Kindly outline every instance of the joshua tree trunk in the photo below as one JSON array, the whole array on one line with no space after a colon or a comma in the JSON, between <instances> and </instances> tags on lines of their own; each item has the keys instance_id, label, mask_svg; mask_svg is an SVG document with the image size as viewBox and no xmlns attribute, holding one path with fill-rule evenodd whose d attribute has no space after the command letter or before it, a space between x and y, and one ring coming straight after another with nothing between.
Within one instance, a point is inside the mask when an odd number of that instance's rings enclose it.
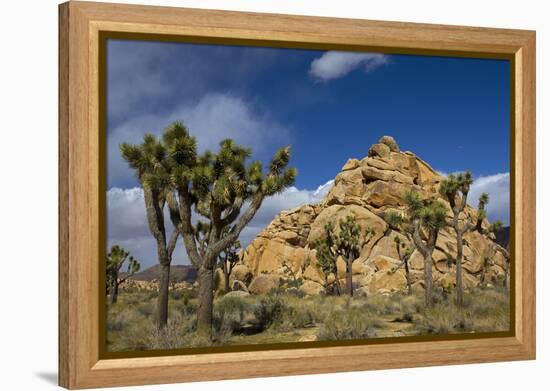
<instances>
[{"instance_id":1,"label":"joshua tree trunk","mask_svg":"<svg viewBox=\"0 0 550 391\"><path fill-rule=\"evenodd\" d=\"M168 314L168 299L170 275L170 263L164 263L160 265L159 293L158 298L158 327L162 329L167 324Z\"/></svg>"},{"instance_id":2,"label":"joshua tree trunk","mask_svg":"<svg viewBox=\"0 0 550 391\"><path fill-rule=\"evenodd\" d=\"M335 274L335 281L337 296L341 296L342 292L342 291L339 279L336 271Z\"/></svg>"},{"instance_id":3,"label":"joshua tree trunk","mask_svg":"<svg viewBox=\"0 0 550 391\"><path fill-rule=\"evenodd\" d=\"M199 276L198 274L199 288L198 296L199 302L197 316L197 332L206 338L211 339L212 333L212 326L213 294L213 267L209 267L207 264L199 268Z\"/></svg>"},{"instance_id":4,"label":"joshua tree trunk","mask_svg":"<svg viewBox=\"0 0 550 391\"><path fill-rule=\"evenodd\" d=\"M432 292L433 290L432 267L433 261L431 251L424 256L424 271L425 293L425 303L426 307L433 307L433 296Z\"/></svg>"},{"instance_id":5,"label":"joshua tree trunk","mask_svg":"<svg viewBox=\"0 0 550 391\"><path fill-rule=\"evenodd\" d=\"M229 292L230 290L230 274L228 273L224 273L224 286L225 292Z\"/></svg>"},{"instance_id":6,"label":"joshua tree trunk","mask_svg":"<svg viewBox=\"0 0 550 391\"><path fill-rule=\"evenodd\" d=\"M352 269L353 259L350 258L346 259L346 294L350 296L350 297L353 296L353 286Z\"/></svg>"},{"instance_id":7,"label":"joshua tree trunk","mask_svg":"<svg viewBox=\"0 0 550 391\"><path fill-rule=\"evenodd\" d=\"M405 271L406 275L406 279L408 295L411 295L412 293L412 288L410 276L410 272L407 258L405 258L403 262L404 262Z\"/></svg>"},{"instance_id":8,"label":"joshua tree trunk","mask_svg":"<svg viewBox=\"0 0 550 391\"><path fill-rule=\"evenodd\" d=\"M117 281L113 279L110 283L109 286L109 294L110 304L114 304L117 302L118 294L118 285Z\"/></svg>"},{"instance_id":9,"label":"joshua tree trunk","mask_svg":"<svg viewBox=\"0 0 550 391\"><path fill-rule=\"evenodd\" d=\"M433 307L433 291L432 266L433 264L432 255L437 239L437 231L431 231L426 245L423 243L420 235L420 222L417 218L414 222L414 229L412 237L415 246L424 258L424 273L425 303L426 307Z\"/></svg>"},{"instance_id":10,"label":"joshua tree trunk","mask_svg":"<svg viewBox=\"0 0 550 391\"><path fill-rule=\"evenodd\" d=\"M508 286L509 268L509 261L507 258L505 262L504 272L503 287L506 289L508 289L509 285Z\"/></svg>"},{"instance_id":11,"label":"joshua tree trunk","mask_svg":"<svg viewBox=\"0 0 550 391\"><path fill-rule=\"evenodd\" d=\"M461 229L456 225L455 229L457 236L457 246L456 269L456 305L462 307L464 303L463 295L464 296L463 290L462 275L462 269L463 247L463 233Z\"/></svg>"}]
</instances>

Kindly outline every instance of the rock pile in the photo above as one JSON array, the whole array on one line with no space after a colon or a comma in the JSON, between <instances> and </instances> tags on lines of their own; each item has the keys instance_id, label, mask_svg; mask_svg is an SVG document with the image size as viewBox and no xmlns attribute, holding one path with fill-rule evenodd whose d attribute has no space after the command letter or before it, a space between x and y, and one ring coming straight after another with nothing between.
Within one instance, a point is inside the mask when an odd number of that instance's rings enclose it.
<instances>
[{"instance_id":1,"label":"rock pile","mask_svg":"<svg viewBox=\"0 0 550 391\"><path fill-rule=\"evenodd\" d=\"M317 265L316 253L313 243L324 235L324 226L329 221L336 222L348 215L354 215L363 231L368 227L376 231L363 246L360 255L353 263L354 280L360 293L380 293L407 290L404 269L399 267L400 263L394 239L397 235L406 244L412 246L402 232L387 225L382 216L389 211L402 212L405 208L405 193L412 190L417 192L424 198L438 197L448 206L447 202L439 197L438 189L443 177L416 155L410 152L401 152L393 137L385 136L368 150L368 156L362 159L349 159L335 179L333 186L320 204L314 205L307 204L279 214L241 253L241 259L232 276L232 281L241 281L246 278L248 289L251 293L265 293L274 288L293 287L308 295L318 294L325 290L324 277ZM476 286L481 282L499 279L504 275L505 257L494 241L494 234L482 234L477 231L466 233L465 240L463 264L465 288ZM453 260L456 255L456 235L450 227L441 231L434 254L433 275L435 285L450 289L454 284L455 278ZM422 289L423 259L416 249L409 260L414 289ZM329 281L339 278L344 286L345 268L344 260L338 260L337 276L329 276ZM473 220L477 212L468 205L465 211ZM482 225L487 228L490 224L485 220ZM484 260L488 257L490 261L489 266Z\"/></svg>"}]
</instances>

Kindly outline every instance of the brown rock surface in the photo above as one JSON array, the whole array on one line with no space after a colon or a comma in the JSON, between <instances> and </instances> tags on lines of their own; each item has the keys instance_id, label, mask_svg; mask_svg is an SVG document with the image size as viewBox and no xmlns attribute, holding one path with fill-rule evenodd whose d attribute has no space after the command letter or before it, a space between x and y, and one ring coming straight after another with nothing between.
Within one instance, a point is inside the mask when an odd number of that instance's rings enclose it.
<instances>
[{"instance_id":1,"label":"brown rock surface","mask_svg":"<svg viewBox=\"0 0 550 391\"><path fill-rule=\"evenodd\" d=\"M307 280L309 281L305 281L300 287L299 290L303 292L306 295L315 295L319 294L324 293L325 290L322 284L312 281Z\"/></svg>"},{"instance_id":2,"label":"brown rock surface","mask_svg":"<svg viewBox=\"0 0 550 391\"><path fill-rule=\"evenodd\" d=\"M276 275L264 274L260 274L253 279L248 288L248 292L256 294L263 294L268 293L273 290L278 288L280 283L280 277Z\"/></svg>"}]
</instances>

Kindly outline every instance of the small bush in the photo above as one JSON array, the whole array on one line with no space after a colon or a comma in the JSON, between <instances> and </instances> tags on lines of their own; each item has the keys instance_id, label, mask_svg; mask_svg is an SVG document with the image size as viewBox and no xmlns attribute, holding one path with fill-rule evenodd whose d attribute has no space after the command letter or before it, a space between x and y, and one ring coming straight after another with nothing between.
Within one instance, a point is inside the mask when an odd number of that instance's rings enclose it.
<instances>
[{"instance_id":1,"label":"small bush","mask_svg":"<svg viewBox=\"0 0 550 391\"><path fill-rule=\"evenodd\" d=\"M463 307L457 307L454 302L454 295L452 294L447 297L441 297L439 303L432 308L425 310L422 319L418 322L417 327L421 334L445 334L467 332L485 332L504 331L509 329L509 321L510 317L508 296L506 292L498 289L483 289L477 288L466 292Z\"/></svg>"},{"instance_id":2,"label":"small bush","mask_svg":"<svg viewBox=\"0 0 550 391\"><path fill-rule=\"evenodd\" d=\"M223 336L227 337L231 335L231 333L239 329L244 320L245 316L250 310L250 305L243 298L235 297L223 297L215 303L214 312L214 329L220 334L220 338Z\"/></svg>"},{"instance_id":3,"label":"small bush","mask_svg":"<svg viewBox=\"0 0 550 391\"><path fill-rule=\"evenodd\" d=\"M254 308L253 312L256 319L261 327L265 329L269 328L272 324L280 321L283 313L288 309L283 299L279 296L264 296L260 301Z\"/></svg>"},{"instance_id":4,"label":"small bush","mask_svg":"<svg viewBox=\"0 0 550 391\"><path fill-rule=\"evenodd\" d=\"M145 302L147 303L143 303L136 305L137 312L146 317L151 317L154 313L156 309L156 304L153 302Z\"/></svg>"},{"instance_id":5,"label":"small bush","mask_svg":"<svg viewBox=\"0 0 550 391\"><path fill-rule=\"evenodd\" d=\"M356 307L352 307L347 310L336 311L331 314L319 330L318 337L319 340L337 340L358 339L371 338L376 336L376 329L382 325L372 313Z\"/></svg>"}]
</instances>

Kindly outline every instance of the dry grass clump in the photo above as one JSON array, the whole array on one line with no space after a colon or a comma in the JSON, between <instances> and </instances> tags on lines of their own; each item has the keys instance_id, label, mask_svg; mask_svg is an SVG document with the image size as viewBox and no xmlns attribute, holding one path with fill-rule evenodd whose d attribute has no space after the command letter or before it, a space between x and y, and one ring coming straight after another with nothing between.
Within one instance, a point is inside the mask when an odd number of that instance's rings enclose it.
<instances>
[{"instance_id":1,"label":"dry grass clump","mask_svg":"<svg viewBox=\"0 0 550 391\"><path fill-rule=\"evenodd\" d=\"M359 307L351 307L348 309L335 311L330 314L321 327L317 335L319 340L337 340L358 339L371 338L376 336L376 329L382 326L381 322L371 312Z\"/></svg>"},{"instance_id":2,"label":"dry grass clump","mask_svg":"<svg viewBox=\"0 0 550 391\"><path fill-rule=\"evenodd\" d=\"M466 292L464 307L457 307L454 302L454 297L451 295L437 304L432 308L425 310L422 318L417 324L418 331L422 334L446 334L466 332L484 332L507 331L509 327L510 312L509 311L509 300L507 292L499 288L489 289L477 288Z\"/></svg>"}]
</instances>

